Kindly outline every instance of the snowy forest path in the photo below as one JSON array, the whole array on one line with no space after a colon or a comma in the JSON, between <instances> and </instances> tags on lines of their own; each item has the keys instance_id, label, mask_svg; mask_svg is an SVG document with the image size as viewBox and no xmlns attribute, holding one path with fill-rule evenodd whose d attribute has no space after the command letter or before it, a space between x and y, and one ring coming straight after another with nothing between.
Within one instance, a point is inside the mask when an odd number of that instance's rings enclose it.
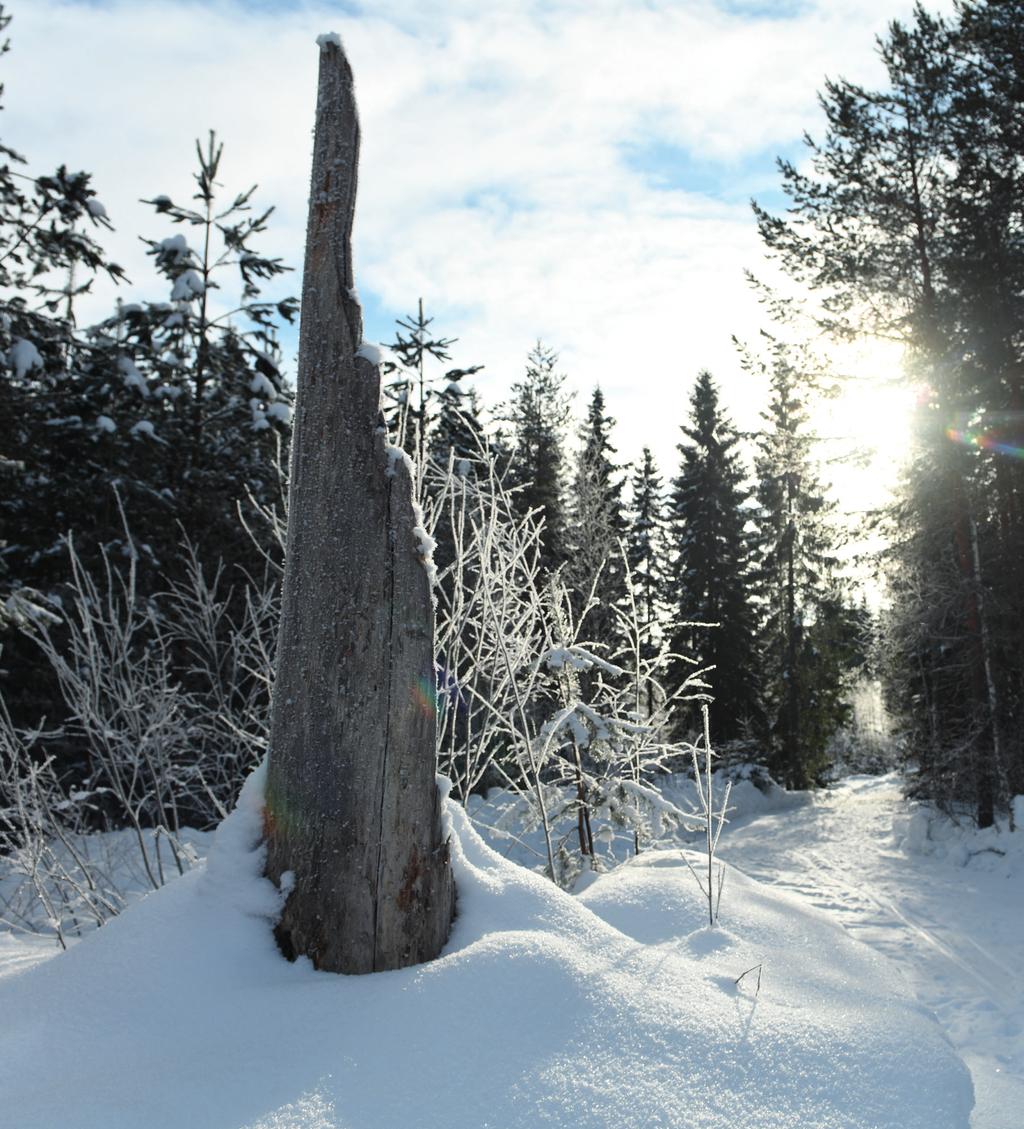
<instances>
[{"instance_id":1,"label":"snowy forest path","mask_svg":"<svg viewBox=\"0 0 1024 1129\"><path fill-rule=\"evenodd\" d=\"M805 805L739 822L723 834L721 856L762 883L789 890L833 916L851 936L897 962L921 1003L933 1012L972 1073L977 1097L971 1129L1022 1129L1024 1119L1024 874L1007 875L992 853L972 856L958 844L934 854L911 853L900 846L910 821L899 775L851 778L811 797ZM728 913L726 889L722 917Z\"/></svg>"}]
</instances>

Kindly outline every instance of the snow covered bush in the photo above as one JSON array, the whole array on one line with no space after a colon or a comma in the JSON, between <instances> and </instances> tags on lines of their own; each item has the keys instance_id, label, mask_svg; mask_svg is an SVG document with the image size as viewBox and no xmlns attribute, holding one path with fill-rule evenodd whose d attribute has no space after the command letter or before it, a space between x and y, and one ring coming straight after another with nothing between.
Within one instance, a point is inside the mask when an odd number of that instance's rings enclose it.
<instances>
[{"instance_id":1,"label":"snow covered bush","mask_svg":"<svg viewBox=\"0 0 1024 1129\"><path fill-rule=\"evenodd\" d=\"M147 598L174 584L189 585L189 560L177 550L184 532L211 570L223 563L242 615L238 569L259 575L273 538L253 542L235 519L236 502L248 494L261 506L273 505L279 489L278 465L288 436L292 393L283 369L276 331L297 312L294 299L279 296L285 265L258 251L273 209L255 208L254 188L224 195L222 147L212 134L198 149L193 196L184 207L161 193L150 200L158 227L145 241L165 291L164 301L117 301L110 318L82 328L75 305L97 274L122 279L89 233L112 227L84 172L34 178L0 169L0 513L0 600L29 588L53 596L68 579L63 540L71 531L83 565L98 576L120 554L137 553L136 589ZM1 673L9 709L17 725L32 725L40 712L51 713L59 691L47 666L0 612L6 668ZM130 514L133 539L122 537L122 506ZM21 159L0 146L13 165Z\"/></svg>"},{"instance_id":2,"label":"snow covered bush","mask_svg":"<svg viewBox=\"0 0 1024 1129\"><path fill-rule=\"evenodd\" d=\"M67 548L72 578L60 601L16 602L21 628L42 652L59 688L61 724L28 732L16 729L0 703L0 920L19 927L51 929L61 941L87 923L98 926L122 908L129 889L156 888L193 865L195 832L214 827L231 808L244 778L265 750L273 650L278 614L275 576L260 585L250 581L240 596L226 588L223 566L208 574L187 541L182 550L183 580L158 596L142 597L136 586L136 554L130 551L125 568L104 552L100 577L87 572L70 540ZM120 834L89 838L97 831Z\"/></svg>"},{"instance_id":3,"label":"snow covered bush","mask_svg":"<svg viewBox=\"0 0 1024 1129\"><path fill-rule=\"evenodd\" d=\"M679 763L687 748L670 740L680 704L706 696L698 669L672 694L661 680L677 657L650 642L623 555L627 600L615 609L620 653L611 662L605 642L584 637L581 627L595 595L571 593L560 573L547 574L541 566L542 521L537 513L521 514L495 452L480 438L476 457L423 467L424 539L449 545L448 559L437 572L437 683L416 688L418 707L438 709L438 762L461 803L495 785L517 800L490 830L526 840L538 828L542 868L561 886L614 863L623 840L633 853L681 828L702 826L700 804L669 801L654 784L656 775ZM124 525L119 547L102 551L100 572L89 571L69 538L70 583L59 600L20 601L20 628L42 654L59 690L58 723L24 741L12 727L3 792L39 817L11 819L0 851L12 857L44 856L47 845L92 829L130 830L137 868L151 888L190 866L188 828L209 829L229 810L246 773L265 750L278 614L277 584L284 547L284 472L279 506L251 494L241 522L265 548L262 575L230 574L224 564L206 568L196 547L186 540L164 591L149 594L140 589L137 570L146 550ZM69 875L48 863L58 893L42 917L59 932L73 927L82 903L76 888L108 887L105 879ZM124 902L115 885L100 908L108 916ZM31 866L19 895L45 901L31 881Z\"/></svg>"},{"instance_id":4,"label":"snow covered bush","mask_svg":"<svg viewBox=\"0 0 1024 1129\"><path fill-rule=\"evenodd\" d=\"M560 573L548 574L542 566L543 521L535 511L522 515L494 452L480 439L476 457L427 467L424 493L428 530L453 546L453 561L440 571L437 584L438 724L440 771L452 777L454 796L465 805L471 793L495 785L522 798L522 830L541 829L544 869L557 883L569 885L597 859L597 843L617 828L629 828L637 850L646 839L657 838L670 811L647 780L683 750L668 740L680 704L705 693L698 672L669 695L660 682L673 657L664 646L651 651L632 590L625 607L614 607L618 637L627 641L622 660L608 661L604 641L585 639L580 628L595 600L594 593L571 593Z\"/></svg>"}]
</instances>

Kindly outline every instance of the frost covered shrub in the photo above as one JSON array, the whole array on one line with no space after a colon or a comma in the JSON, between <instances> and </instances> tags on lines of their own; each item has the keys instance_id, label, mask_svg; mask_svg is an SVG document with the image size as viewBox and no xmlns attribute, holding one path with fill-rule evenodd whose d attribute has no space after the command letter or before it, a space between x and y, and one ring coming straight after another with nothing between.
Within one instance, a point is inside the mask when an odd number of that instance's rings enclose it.
<instances>
[{"instance_id":1,"label":"frost covered shrub","mask_svg":"<svg viewBox=\"0 0 1024 1129\"><path fill-rule=\"evenodd\" d=\"M608 828L629 828L636 848L658 836L665 820L683 817L648 784L681 750L668 740L679 704L705 695L697 670L670 695L660 681L674 658L665 646L651 648L637 605L624 552L619 559L628 595L625 606L613 608L620 654L609 662L606 641L585 639L581 627L595 601L594 592L570 592L560 573L548 574L543 567L543 521L535 511L522 514L493 451L480 440L477 457L426 468L424 495L428 530L454 546L452 563L440 570L437 583L438 725L440 771L452 777L454 795L465 805L471 793L495 784L522 798L524 828L541 830L545 871L566 886L598 857L597 844Z\"/></svg>"},{"instance_id":2,"label":"frost covered shrub","mask_svg":"<svg viewBox=\"0 0 1024 1129\"><path fill-rule=\"evenodd\" d=\"M0 784L7 818L0 844L9 872L23 875L18 897L34 897L44 919L62 936L85 912L97 924L124 903L116 884L96 873L85 851L69 873L67 841L95 829L128 831L137 871L151 887L190 864L188 828L208 829L228 811L246 774L265 749L278 614L277 581L285 531L283 511L250 498L269 550L261 579L204 566L195 547L186 542L166 590L148 596L138 589L136 540L123 529L124 556L103 552L99 574L84 567L72 539L68 545L72 581L59 601L22 593L10 606L54 674L61 698L61 724L50 731L25 735L9 724L5 768ZM437 536L442 522L453 553L437 574L437 683L418 688L425 705L437 703L439 763L460 802L494 783L520 799L521 829L540 828L544 869L564 886L607 856L601 844L626 833L635 852L680 826L700 823L692 807L670 803L652 783L683 750L668 740L680 702L705 696L698 672L672 695L665 692L660 679L673 657L664 646L652 648L637 608L628 567L622 560L629 598L617 611L619 654L610 662L604 641L586 639L579 628L594 595L585 593L582 614L559 574L547 575L540 568L541 523L536 514L520 514L493 452L481 442L478 457L423 467L424 542ZM81 751L80 763L72 773L50 753L58 741ZM81 891L108 890L101 902L83 902Z\"/></svg>"},{"instance_id":3,"label":"frost covered shrub","mask_svg":"<svg viewBox=\"0 0 1024 1129\"><path fill-rule=\"evenodd\" d=\"M0 169L0 601L35 591L53 597L68 580L64 538L73 532L80 561L94 574L134 553L137 591L149 597L173 584L190 584L188 556L177 551L184 532L209 568L222 561L239 602L231 614L243 615L238 568L258 575L275 542L264 536L255 544L235 519L238 500L249 495L261 506L272 505L280 489L278 468L289 431L292 393L282 369L276 331L297 312L294 299L269 300L265 292L289 268L258 251L273 209L254 208L254 188L225 196L220 188L222 147L212 134L197 150L196 192L185 206L160 193L151 199L157 227L144 241L166 291L163 302L118 301L110 317L84 328L77 324L75 303L99 274L121 281L121 269L105 260L91 233L112 226L86 175L61 169L54 176L34 178L11 170L21 158L0 146L10 164ZM51 714L58 694L49 669L0 610L6 660L0 678L14 722L29 726L40 712ZM130 514L133 538L123 536L122 508Z\"/></svg>"},{"instance_id":4,"label":"frost covered shrub","mask_svg":"<svg viewBox=\"0 0 1024 1129\"><path fill-rule=\"evenodd\" d=\"M134 553L120 570L105 552L99 577L86 570L71 541L68 550L72 578L59 601L19 594L7 607L50 666L60 693L61 724L51 729L18 730L0 704L0 920L23 927L45 925L62 938L88 921L98 926L124 904L123 882L154 889L193 863L192 829L210 829L231 809L243 780L265 749L271 676L278 612L275 575L234 594L226 583L224 567L206 572L189 543L182 548L182 580L157 596L143 597L137 589ZM116 842L118 859L95 856L96 842ZM126 835L92 842L88 833L120 831ZM77 751L73 765L67 755L68 747Z\"/></svg>"},{"instance_id":5,"label":"frost covered shrub","mask_svg":"<svg viewBox=\"0 0 1024 1129\"><path fill-rule=\"evenodd\" d=\"M94 816L104 797L102 788L80 790L59 777L53 757L45 755L45 734L18 732L0 706L0 926L18 931L51 933L63 948L70 939L100 926L120 912L134 895L156 888L194 864L201 835L193 832L173 834L164 827L132 827L96 834Z\"/></svg>"}]
</instances>

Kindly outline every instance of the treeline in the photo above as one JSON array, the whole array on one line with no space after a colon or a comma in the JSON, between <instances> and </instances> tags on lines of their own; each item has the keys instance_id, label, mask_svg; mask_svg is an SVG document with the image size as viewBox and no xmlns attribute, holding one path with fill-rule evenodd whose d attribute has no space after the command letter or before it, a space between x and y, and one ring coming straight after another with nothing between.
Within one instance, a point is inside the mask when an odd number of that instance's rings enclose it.
<instances>
[{"instance_id":1,"label":"treeline","mask_svg":"<svg viewBox=\"0 0 1024 1129\"><path fill-rule=\"evenodd\" d=\"M486 424L479 399L464 379L480 368L425 371L425 360L448 361L451 340L435 336L420 304L418 314L402 321L392 348L398 359L386 390L388 425L411 456L426 451L436 462L462 464L468 474L484 453L500 467L518 515L542 518L540 576L566 584L578 630L607 660L629 666L630 637L625 625L641 619L643 655L651 656L667 645L673 656L662 679L667 695L703 683L718 744L743 744L749 757L763 760L792 787L817 783L829 761L829 740L849 718L848 690L869 659L871 625L867 611L855 604L835 554L843 535L816 464L806 401L815 384L792 351L771 338L765 357L744 356L748 381L769 402L755 436L741 436L722 405L718 387L710 372L697 374L680 437L679 462L667 482L647 447L634 467L618 462L611 419L600 387L594 388L581 423L575 423L556 353L539 343L526 359L525 372ZM679 712L675 737L700 726L696 708ZM442 525L437 535L439 561L450 560Z\"/></svg>"},{"instance_id":2,"label":"treeline","mask_svg":"<svg viewBox=\"0 0 1024 1129\"><path fill-rule=\"evenodd\" d=\"M265 301L260 288L289 268L258 250L273 209L257 206L255 188L223 195L222 147L212 135L196 149L195 193L187 203L153 195L154 231L142 238L167 290L166 301L118 302L111 316L94 325L79 325L79 302L100 274L128 287L123 270L104 255L100 238L112 224L84 172L33 176L21 156L6 148L0 174L0 497L1 693L18 726L51 725L49 746L66 772L92 778L93 753L57 702L68 695L34 637L34 624L59 614L70 581L82 599L81 573L99 578L95 602L118 574L128 577L119 592L144 610L168 596L178 609L195 606L196 632L160 641L161 677L186 686L197 715L180 723L193 741L224 742L227 728L202 724L203 709L239 728L266 693L267 653L246 663L237 658L244 620L267 647L273 634L266 586L280 565L291 391L282 371L278 331L297 314L295 300ZM471 475L485 462L499 472L517 518L539 520L537 584L565 586L573 634L608 662L628 666L670 653L658 694L693 693L693 707L674 712L673 740L699 729L698 701L709 699L716 741L742 745L792 786L811 786L827 765L829 740L848 717L847 690L865 661L867 625L840 582L835 554L839 532L815 464L805 400L813 385L798 356L770 338L767 355L742 362L768 401L762 430L751 442L732 426L710 373L698 374L681 432L678 463L665 481L648 449L633 468L617 462L611 420L599 387L576 425L555 354L538 343L505 401L485 413L469 379L480 367L449 367L452 339L437 335L421 304L386 343L384 413L390 435L420 466L420 490L432 490L427 464ZM441 585L453 572L455 546L441 521L434 532ZM125 653L153 654L144 615ZM661 702L638 703L637 722L655 714ZM263 592L254 612L250 593Z\"/></svg>"},{"instance_id":3,"label":"treeline","mask_svg":"<svg viewBox=\"0 0 1024 1129\"><path fill-rule=\"evenodd\" d=\"M779 163L789 211L781 218L756 208L762 237L782 267L819 297L818 324L835 337L876 336L904 343L909 357L907 376L916 385L918 408L911 463L888 529L892 545L885 558L893 602L886 626L889 695L920 769L914 787L919 795L973 814L985 826L1024 788L1024 359L1024 8L1019 0L959 0L950 18L935 16L919 5L908 23L893 23L878 46L888 83L876 90L840 80L827 83L820 100L827 127L822 141L809 141L808 167Z\"/></svg>"},{"instance_id":4,"label":"treeline","mask_svg":"<svg viewBox=\"0 0 1024 1129\"><path fill-rule=\"evenodd\" d=\"M877 91L836 79L820 95L826 126L806 166L779 165L790 207L782 217L754 207L764 243L785 270L815 295L817 330L844 340L874 335L904 343L919 405L911 459L882 562L890 590L880 674L917 773L916 792L989 821L1024 789L1022 614L1024 610L1024 347L1023 4L1018 0L960 3L948 20L919 9L879 42L889 81ZM287 268L257 248L271 215L249 190L219 199L221 149L213 137L198 147L195 196L184 204L160 195L148 198L161 225L145 236L152 262L168 286L164 302L122 302L98 325L79 325L79 303L98 274L126 282L100 245L110 221L84 173L35 174L8 148L0 173L0 579L4 601L2 689L22 726L53 718L54 686L46 665L18 627L54 605L68 576L67 539L88 569L133 567L142 602L188 578L189 559L224 565L236 611L244 602L246 578L272 576L281 552L274 530L286 473L290 391L281 369L278 331L297 312L294 301L263 301L261 287ZM813 391L813 369L802 352L769 337L763 354L740 359L769 402L758 435L741 437L723 410L711 375L697 375L675 465L660 472L649 450L630 468L617 461L611 420L599 389L576 425L554 354L539 344L503 403L486 413L470 387L475 368L449 368L451 340L436 335L422 308L397 326L384 405L390 434L420 463L476 462L484 449L503 473L519 513L542 516L540 576L565 583L585 636L611 661L623 649L616 610L632 600L644 622L644 647L678 654L666 690L704 669L716 735L723 741L749 741L789 784L813 783L824 767L829 739L846 718L848 682L865 663L868 625L837 577L837 524L815 462L806 404ZM436 555L443 576L453 550L440 530ZM188 679L191 659L181 654L179 675Z\"/></svg>"},{"instance_id":5,"label":"treeline","mask_svg":"<svg viewBox=\"0 0 1024 1129\"><path fill-rule=\"evenodd\" d=\"M201 560L212 578L221 570L223 601L192 610L195 623L211 615L207 640L228 649L232 630L251 613L246 593L275 569L280 552L268 517L280 501L292 394L281 368L278 331L298 313L295 300L265 301L260 289L289 268L258 249L273 209L257 206L253 188L225 195L221 146L212 134L196 148L194 193L183 203L161 194L149 197L154 227L142 236L154 269L167 288L163 301L129 301L126 273L106 255L100 241L113 225L87 174L62 167L41 176L14 150L0 144L0 701L17 727L47 730L46 751L64 771L84 781L92 772L95 741L86 740L55 669L34 637L36 626L60 620L77 568L96 584L94 608L130 588L140 616L135 628L120 624L138 680L153 658L152 601L173 589L191 587ZM213 678L205 676L196 641L168 644L172 668L150 668L156 698L161 680L184 683L211 716L245 713L254 688L251 673L229 680L223 652L212 657ZM108 318L83 325L79 308L98 278L113 280L122 294ZM179 720L196 742L219 741L188 717ZM166 723L155 718L132 719L132 731ZM97 674L92 693L97 702L106 692ZM0 34L11 23L0 6ZM82 668L91 660L71 655Z\"/></svg>"}]
</instances>

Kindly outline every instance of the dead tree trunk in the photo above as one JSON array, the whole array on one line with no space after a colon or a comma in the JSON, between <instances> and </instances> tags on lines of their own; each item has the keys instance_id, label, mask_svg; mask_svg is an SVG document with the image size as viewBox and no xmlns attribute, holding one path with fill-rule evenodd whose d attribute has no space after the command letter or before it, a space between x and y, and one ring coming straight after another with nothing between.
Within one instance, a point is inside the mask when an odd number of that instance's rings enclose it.
<instances>
[{"instance_id":1,"label":"dead tree trunk","mask_svg":"<svg viewBox=\"0 0 1024 1129\"><path fill-rule=\"evenodd\" d=\"M448 935L455 900L447 843L443 842L435 767L436 710L430 582L420 552L408 465L389 450L379 419L380 375L376 364L361 354L361 313L353 288L351 249L359 138L351 71L336 36L323 36L303 292L282 617L273 700L266 798L267 872L277 882L288 871L295 877L276 935L286 955L307 955L319 969L357 974L401 967L437 957Z\"/></svg>"}]
</instances>

